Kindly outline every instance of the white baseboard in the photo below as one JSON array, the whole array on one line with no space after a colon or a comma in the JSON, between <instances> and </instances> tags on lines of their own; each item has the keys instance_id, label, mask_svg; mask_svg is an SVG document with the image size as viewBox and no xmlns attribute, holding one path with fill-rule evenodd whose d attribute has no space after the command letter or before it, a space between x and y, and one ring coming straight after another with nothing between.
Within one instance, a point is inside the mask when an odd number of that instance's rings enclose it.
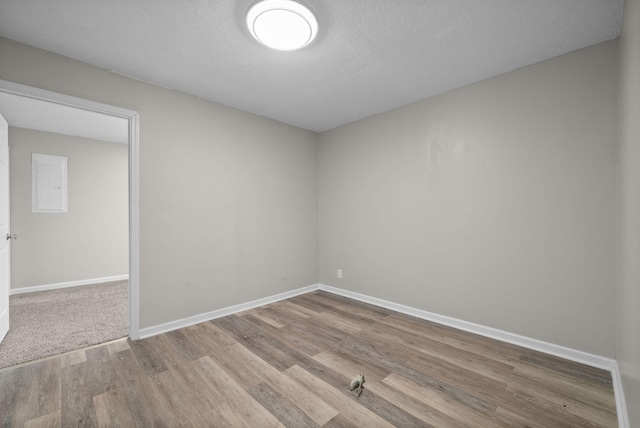
<instances>
[{"instance_id":1,"label":"white baseboard","mask_svg":"<svg viewBox=\"0 0 640 428\"><path fill-rule=\"evenodd\" d=\"M10 289L9 295L12 295L35 292L52 290L65 288L85 285L127 280L129 279L129 274L124 275L120 275L107 277L73 281L34 286L25 287Z\"/></svg>"},{"instance_id":2,"label":"white baseboard","mask_svg":"<svg viewBox=\"0 0 640 428\"><path fill-rule=\"evenodd\" d=\"M629 425L620 374L617 361L613 359L596 355L489 327L418 309L381 299L323 284L317 284L240 304L146 328L140 329L140 338L145 338L192 325L240 312L317 290L321 290L419 318L516 345L609 371L611 372L619 424L619 428L628 428Z\"/></svg>"},{"instance_id":3,"label":"white baseboard","mask_svg":"<svg viewBox=\"0 0 640 428\"><path fill-rule=\"evenodd\" d=\"M319 284L318 289L384 308L469 332L527 348L612 372L611 373L613 386L616 402L619 428L627 428L629 424L619 368L616 360L554 344L493 328L426 311L381 299L323 284Z\"/></svg>"},{"instance_id":4,"label":"white baseboard","mask_svg":"<svg viewBox=\"0 0 640 428\"><path fill-rule=\"evenodd\" d=\"M419 318L431 321L483 336L553 355L606 370L612 370L616 364L615 360L557 345L520 335L497 329L438 314L373 297L327 285L321 284L319 289L356 300L382 307Z\"/></svg>"},{"instance_id":5,"label":"white baseboard","mask_svg":"<svg viewBox=\"0 0 640 428\"><path fill-rule=\"evenodd\" d=\"M621 375L618 365L616 361L615 368L611 372L613 384L614 393L616 404L616 408L618 419L618 428L626 428L630 427L630 422L628 416L628 414Z\"/></svg>"},{"instance_id":6,"label":"white baseboard","mask_svg":"<svg viewBox=\"0 0 640 428\"><path fill-rule=\"evenodd\" d=\"M252 301L231 306L173 321L153 326L140 329L139 332L141 339L189 326L226 316L293 297L319 289L319 284L309 286L281 293Z\"/></svg>"}]
</instances>

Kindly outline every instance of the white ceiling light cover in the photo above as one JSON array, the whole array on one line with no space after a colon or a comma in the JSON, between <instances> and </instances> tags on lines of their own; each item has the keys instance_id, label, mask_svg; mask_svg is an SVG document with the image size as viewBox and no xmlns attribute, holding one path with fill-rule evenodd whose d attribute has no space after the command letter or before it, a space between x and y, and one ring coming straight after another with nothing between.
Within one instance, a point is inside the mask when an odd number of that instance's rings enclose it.
<instances>
[{"instance_id":1,"label":"white ceiling light cover","mask_svg":"<svg viewBox=\"0 0 640 428\"><path fill-rule=\"evenodd\" d=\"M318 30L318 23L313 13L306 7L300 3L290 0L265 0L252 5L247 14L247 25L252 35L261 43L274 49L288 51L298 49L307 45L315 38Z\"/></svg>"},{"instance_id":2,"label":"white ceiling light cover","mask_svg":"<svg viewBox=\"0 0 640 428\"><path fill-rule=\"evenodd\" d=\"M298 51L272 51L253 39L246 20L248 11L259 0L135 0L0 0L0 36L10 40L0 40L0 64L4 64L2 48L13 49L13 40L160 86L171 88L213 102L313 131L320 132L569 52L616 38L620 35L624 0L547 0L525 1L491 0L295 0L311 9L321 26L315 39Z\"/></svg>"}]
</instances>

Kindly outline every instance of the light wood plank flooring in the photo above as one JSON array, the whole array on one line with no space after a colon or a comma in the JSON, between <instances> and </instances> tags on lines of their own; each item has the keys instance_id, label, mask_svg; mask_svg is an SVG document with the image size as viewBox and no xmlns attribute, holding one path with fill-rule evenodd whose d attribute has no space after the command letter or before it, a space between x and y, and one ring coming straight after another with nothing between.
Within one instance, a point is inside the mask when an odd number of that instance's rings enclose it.
<instances>
[{"instance_id":1,"label":"light wood plank flooring","mask_svg":"<svg viewBox=\"0 0 640 428\"><path fill-rule=\"evenodd\" d=\"M617 423L610 373L443 326L320 291L139 341L124 340L0 371L0 426L51 427L103 426L288 427L615 427ZM347 389L351 378L362 372L366 379L361 397Z\"/></svg>"}]
</instances>

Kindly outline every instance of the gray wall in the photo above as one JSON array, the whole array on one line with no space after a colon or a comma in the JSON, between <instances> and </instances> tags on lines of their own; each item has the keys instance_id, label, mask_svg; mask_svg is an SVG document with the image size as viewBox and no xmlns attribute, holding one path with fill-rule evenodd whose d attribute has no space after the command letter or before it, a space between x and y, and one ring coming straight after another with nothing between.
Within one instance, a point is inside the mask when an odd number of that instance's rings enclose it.
<instances>
[{"instance_id":1,"label":"gray wall","mask_svg":"<svg viewBox=\"0 0 640 428\"><path fill-rule=\"evenodd\" d=\"M0 39L0 78L11 81L134 110L140 112L140 327L144 328L317 283L317 175L315 134L197 98L130 79L93 66L5 39Z\"/></svg>"},{"instance_id":2,"label":"gray wall","mask_svg":"<svg viewBox=\"0 0 640 428\"><path fill-rule=\"evenodd\" d=\"M621 65L620 106L620 140L621 144L620 163L620 275L618 284L617 337L617 357L622 376L627 405L632 427L640 427L640 340L640 146L640 0L626 0L620 46Z\"/></svg>"},{"instance_id":3,"label":"gray wall","mask_svg":"<svg viewBox=\"0 0 640 428\"><path fill-rule=\"evenodd\" d=\"M128 147L124 145L11 127L9 131L11 198L11 230L20 238L11 244L11 289L56 283L99 278L128 274ZM32 153L64 156L68 158L69 203L67 213L32 213Z\"/></svg>"},{"instance_id":4,"label":"gray wall","mask_svg":"<svg viewBox=\"0 0 640 428\"><path fill-rule=\"evenodd\" d=\"M617 41L588 48L319 134L320 282L472 322L609 357L615 356L615 273L617 86ZM344 279L336 279L336 268L343 268Z\"/></svg>"},{"instance_id":5,"label":"gray wall","mask_svg":"<svg viewBox=\"0 0 640 428\"><path fill-rule=\"evenodd\" d=\"M588 48L318 135L173 91L163 89L28 46L0 38L0 78L140 111L141 203L141 327L147 327L320 282L606 356L614 356L615 343L617 43L611 42ZM336 268L345 269L342 281L335 278Z\"/></svg>"}]
</instances>

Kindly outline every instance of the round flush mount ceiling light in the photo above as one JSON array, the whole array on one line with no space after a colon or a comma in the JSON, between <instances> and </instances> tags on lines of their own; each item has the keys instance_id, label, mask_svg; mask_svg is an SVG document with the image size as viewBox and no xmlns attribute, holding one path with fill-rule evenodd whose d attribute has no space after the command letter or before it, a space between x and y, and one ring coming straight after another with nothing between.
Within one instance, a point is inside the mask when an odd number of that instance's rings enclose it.
<instances>
[{"instance_id":1,"label":"round flush mount ceiling light","mask_svg":"<svg viewBox=\"0 0 640 428\"><path fill-rule=\"evenodd\" d=\"M318 28L318 23L313 13L305 6L295 1L289 0L264 0L252 5L247 14L247 25L252 35L261 43L274 49L286 51L298 49L307 45L315 38Z\"/></svg>"}]
</instances>

